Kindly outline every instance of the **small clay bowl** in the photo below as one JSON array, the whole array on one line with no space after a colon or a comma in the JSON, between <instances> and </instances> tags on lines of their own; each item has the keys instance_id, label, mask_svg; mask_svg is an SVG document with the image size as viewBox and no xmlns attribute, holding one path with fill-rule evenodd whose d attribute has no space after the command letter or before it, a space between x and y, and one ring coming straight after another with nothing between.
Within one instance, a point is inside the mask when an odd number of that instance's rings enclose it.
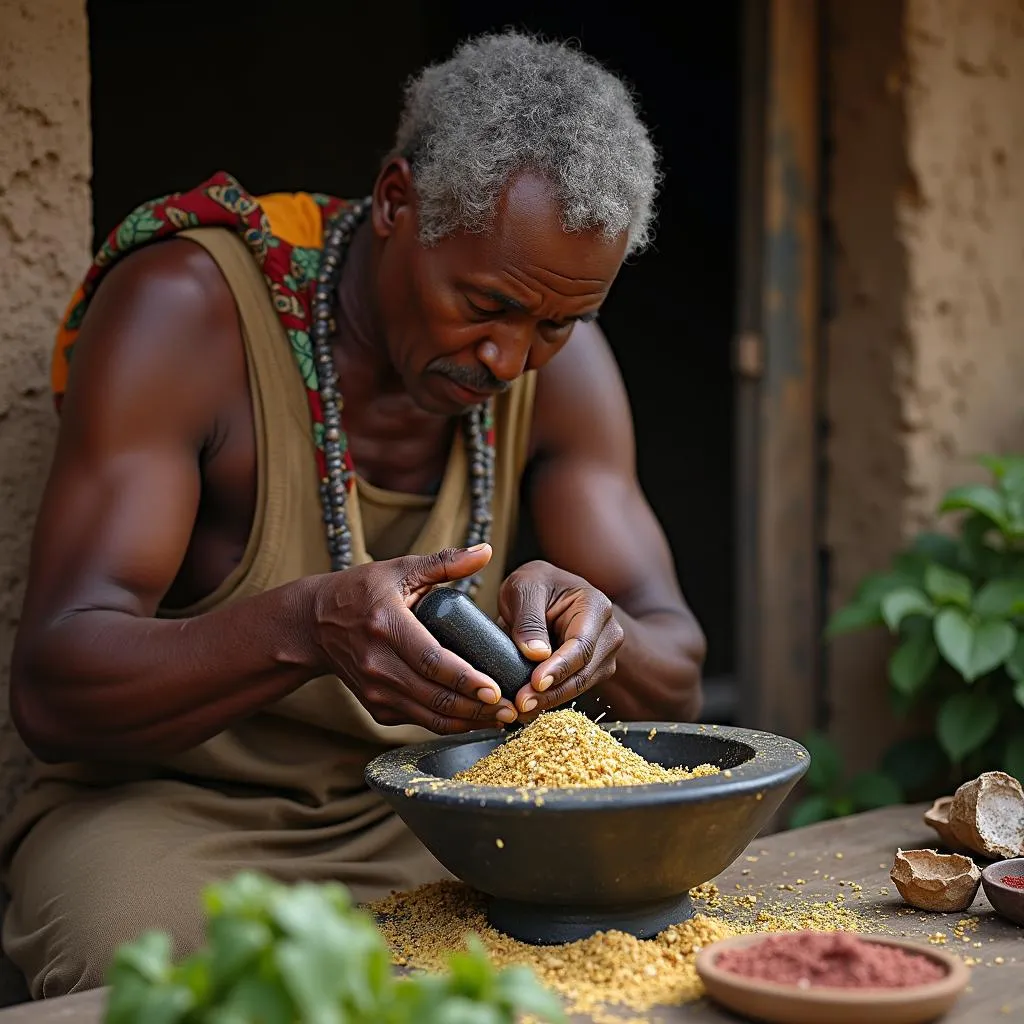
<instances>
[{"instance_id":1,"label":"small clay bowl","mask_svg":"<svg viewBox=\"0 0 1024 1024\"><path fill-rule=\"evenodd\" d=\"M863 941L896 947L924 956L940 964L947 972L940 980L912 987L895 989L847 989L820 987L804 988L741 976L716 966L720 953L764 941L769 935L759 934L734 937L713 943L697 953L695 965L709 998L731 1011L749 1019L777 1024L852 1024L921 1024L935 1020L948 1011L968 984L970 971L958 957L913 941L858 934Z\"/></svg>"},{"instance_id":2,"label":"small clay bowl","mask_svg":"<svg viewBox=\"0 0 1024 1024\"><path fill-rule=\"evenodd\" d=\"M1005 875L1024 875L1024 857L995 862L982 870L982 886L986 896L998 914L1016 924L1024 926L1024 890L1015 889L999 880Z\"/></svg>"}]
</instances>

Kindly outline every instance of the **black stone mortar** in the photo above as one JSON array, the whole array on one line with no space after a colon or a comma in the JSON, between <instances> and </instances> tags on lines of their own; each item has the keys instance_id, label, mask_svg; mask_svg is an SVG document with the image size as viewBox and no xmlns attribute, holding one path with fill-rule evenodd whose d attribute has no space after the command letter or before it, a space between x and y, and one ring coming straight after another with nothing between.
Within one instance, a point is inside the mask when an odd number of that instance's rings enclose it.
<instances>
[{"instance_id":1,"label":"black stone mortar","mask_svg":"<svg viewBox=\"0 0 1024 1024\"><path fill-rule=\"evenodd\" d=\"M608 788L524 790L467 785L451 779L493 750L505 738L501 730L479 731L388 751L370 762L364 775L369 786L382 795L426 847L456 877L487 896L490 925L515 939L538 945L561 944L614 928L646 939L693 914L688 890L717 876L739 857L807 770L811 757L802 745L777 735L734 727L650 722L601 724L622 743L651 762L670 768L715 764L723 773L669 783Z\"/></svg>"}]
</instances>

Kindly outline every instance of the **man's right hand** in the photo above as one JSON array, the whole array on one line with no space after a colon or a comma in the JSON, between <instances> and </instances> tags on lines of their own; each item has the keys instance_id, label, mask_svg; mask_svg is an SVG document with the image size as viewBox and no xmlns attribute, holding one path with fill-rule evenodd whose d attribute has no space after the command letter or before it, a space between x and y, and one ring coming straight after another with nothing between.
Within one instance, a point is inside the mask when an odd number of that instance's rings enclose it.
<instances>
[{"instance_id":1,"label":"man's right hand","mask_svg":"<svg viewBox=\"0 0 1024 1024\"><path fill-rule=\"evenodd\" d=\"M416 724L441 735L483 728L495 719L507 723L516 720L516 708L501 696L496 682L441 646L412 613L413 606L435 585L468 577L482 569L492 556L488 544L469 549L448 549L431 555L414 555L367 564L319 577L315 602L314 638L328 668L346 683L377 722L386 725Z\"/></svg>"}]
</instances>

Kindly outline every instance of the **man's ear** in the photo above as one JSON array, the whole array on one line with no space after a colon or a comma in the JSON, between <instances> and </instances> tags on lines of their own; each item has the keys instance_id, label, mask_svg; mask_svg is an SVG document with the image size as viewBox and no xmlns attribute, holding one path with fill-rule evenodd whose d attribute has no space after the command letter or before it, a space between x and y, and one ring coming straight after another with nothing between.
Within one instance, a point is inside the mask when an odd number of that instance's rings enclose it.
<instances>
[{"instance_id":1,"label":"man's ear","mask_svg":"<svg viewBox=\"0 0 1024 1024\"><path fill-rule=\"evenodd\" d=\"M415 225L416 207L411 167L404 157L396 156L389 159L382 168L377 178L373 192L372 222L374 231L380 238L387 238L400 228Z\"/></svg>"}]
</instances>

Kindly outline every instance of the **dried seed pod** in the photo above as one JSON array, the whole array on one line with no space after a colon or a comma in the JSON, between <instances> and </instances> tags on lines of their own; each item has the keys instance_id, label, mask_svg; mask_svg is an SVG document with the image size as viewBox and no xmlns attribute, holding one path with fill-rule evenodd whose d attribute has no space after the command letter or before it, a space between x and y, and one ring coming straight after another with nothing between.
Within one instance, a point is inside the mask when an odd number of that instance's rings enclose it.
<instances>
[{"instance_id":1,"label":"dried seed pod","mask_svg":"<svg viewBox=\"0 0 1024 1024\"><path fill-rule=\"evenodd\" d=\"M995 771L985 773L958 787L949 808L949 825L955 839L970 850L991 859L1001 859L1019 856L1024 848L1024 790L1018 780L1003 772Z\"/></svg>"},{"instance_id":2,"label":"dried seed pod","mask_svg":"<svg viewBox=\"0 0 1024 1024\"><path fill-rule=\"evenodd\" d=\"M942 912L964 911L973 903L981 883L981 872L970 858L959 854L940 854L933 850L898 850L889 876L907 904L923 910Z\"/></svg>"},{"instance_id":3,"label":"dried seed pod","mask_svg":"<svg viewBox=\"0 0 1024 1024\"><path fill-rule=\"evenodd\" d=\"M953 800L952 796L947 795L936 799L930 808L924 812L923 818L925 823L934 829L946 849L952 852L967 853L968 849L956 839L949 821L949 811Z\"/></svg>"}]
</instances>

